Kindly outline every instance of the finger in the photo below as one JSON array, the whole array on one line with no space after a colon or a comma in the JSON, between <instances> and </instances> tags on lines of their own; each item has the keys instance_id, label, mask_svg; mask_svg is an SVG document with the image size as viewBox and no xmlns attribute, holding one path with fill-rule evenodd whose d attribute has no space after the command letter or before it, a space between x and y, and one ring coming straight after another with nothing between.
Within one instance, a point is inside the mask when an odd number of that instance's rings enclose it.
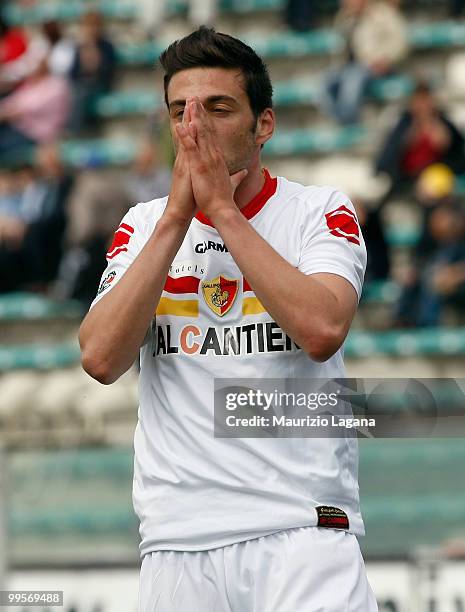
<instances>
[{"instance_id":1,"label":"finger","mask_svg":"<svg viewBox=\"0 0 465 612\"><path fill-rule=\"evenodd\" d=\"M191 120L190 107L189 100L186 100L186 102L184 108L182 119L182 125L187 126L188 124Z\"/></svg>"},{"instance_id":2,"label":"finger","mask_svg":"<svg viewBox=\"0 0 465 612\"><path fill-rule=\"evenodd\" d=\"M191 121L188 122L187 129L189 134L193 140L197 142L198 135L197 131L197 127L195 123Z\"/></svg>"},{"instance_id":3,"label":"finger","mask_svg":"<svg viewBox=\"0 0 465 612\"><path fill-rule=\"evenodd\" d=\"M197 140L200 148L204 149L209 148L214 148L213 129L207 113L197 97L191 105L191 120L195 127L196 131Z\"/></svg>"},{"instance_id":4,"label":"finger","mask_svg":"<svg viewBox=\"0 0 465 612\"><path fill-rule=\"evenodd\" d=\"M192 110L193 98L187 98L185 108L183 115L182 125L187 129L191 137L195 140L197 140L197 131L195 125L192 121Z\"/></svg>"},{"instance_id":5,"label":"finger","mask_svg":"<svg viewBox=\"0 0 465 612\"><path fill-rule=\"evenodd\" d=\"M248 169L243 169L230 176L231 185L234 193L237 188L242 181L244 180L248 173Z\"/></svg>"},{"instance_id":6,"label":"finger","mask_svg":"<svg viewBox=\"0 0 465 612\"><path fill-rule=\"evenodd\" d=\"M180 144L185 148L185 150L188 154L192 152L198 152L197 142L192 137L189 132L187 128L181 124L177 124L176 129L179 139Z\"/></svg>"}]
</instances>

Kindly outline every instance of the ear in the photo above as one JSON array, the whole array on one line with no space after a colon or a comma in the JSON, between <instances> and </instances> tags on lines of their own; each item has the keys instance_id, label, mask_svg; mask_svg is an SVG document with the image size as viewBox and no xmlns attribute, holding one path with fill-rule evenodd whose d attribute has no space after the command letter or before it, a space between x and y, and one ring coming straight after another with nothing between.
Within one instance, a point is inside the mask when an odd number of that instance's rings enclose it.
<instances>
[{"instance_id":1,"label":"ear","mask_svg":"<svg viewBox=\"0 0 465 612\"><path fill-rule=\"evenodd\" d=\"M269 108L263 111L258 118L256 131L255 138L256 144L262 145L268 141L272 136L274 132L275 124L275 115L273 109Z\"/></svg>"}]
</instances>

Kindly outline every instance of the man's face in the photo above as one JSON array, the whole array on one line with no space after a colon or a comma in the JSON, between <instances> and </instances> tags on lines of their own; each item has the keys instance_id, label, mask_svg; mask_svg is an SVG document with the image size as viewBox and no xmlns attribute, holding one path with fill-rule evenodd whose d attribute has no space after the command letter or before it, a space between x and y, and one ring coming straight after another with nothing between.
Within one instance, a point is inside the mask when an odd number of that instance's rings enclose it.
<instances>
[{"instance_id":1,"label":"man's face","mask_svg":"<svg viewBox=\"0 0 465 612\"><path fill-rule=\"evenodd\" d=\"M261 142L257 142L256 131L257 123L251 109L247 95L244 88L244 80L241 71L219 68L194 68L181 71L173 76L168 87L168 100L171 132L176 152L178 145L175 125L182 121L185 103L188 98L198 97L205 109L211 121L215 141L222 150L230 175L249 166L252 159L259 154Z\"/></svg>"}]
</instances>

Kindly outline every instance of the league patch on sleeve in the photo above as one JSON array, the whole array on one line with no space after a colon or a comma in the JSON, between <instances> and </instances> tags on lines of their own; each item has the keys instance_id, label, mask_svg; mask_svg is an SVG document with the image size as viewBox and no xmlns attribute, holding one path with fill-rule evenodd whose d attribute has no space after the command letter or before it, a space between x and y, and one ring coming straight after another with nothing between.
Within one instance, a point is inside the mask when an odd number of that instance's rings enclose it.
<instances>
[{"instance_id":1,"label":"league patch on sleeve","mask_svg":"<svg viewBox=\"0 0 465 612\"><path fill-rule=\"evenodd\" d=\"M113 241L105 257L109 260L113 258L122 252L128 251L127 246L134 232L134 228L122 222L119 227L115 233Z\"/></svg>"},{"instance_id":2,"label":"league patch on sleeve","mask_svg":"<svg viewBox=\"0 0 465 612\"><path fill-rule=\"evenodd\" d=\"M99 295L104 291L111 285L114 280L116 276L116 272L112 271L105 277L101 283L97 292L97 295Z\"/></svg>"},{"instance_id":3,"label":"league patch on sleeve","mask_svg":"<svg viewBox=\"0 0 465 612\"><path fill-rule=\"evenodd\" d=\"M337 208L325 214L326 222L331 234L338 237L346 238L349 242L360 245L360 231L357 219L355 213L344 205L342 205Z\"/></svg>"},{"instance_id":4,"label":"league patch on sleeve","mask_svg":"<svg viewBox=\"0 0 465 612\"><path fill-rule=\"evenodd\" d=\"M338 508L329 506L319 506L315 508L318 516L318 522L317 526L320 527L340 529L349 529L349 520L347 514L342 510Z\"/></svg>"}]
</instances>

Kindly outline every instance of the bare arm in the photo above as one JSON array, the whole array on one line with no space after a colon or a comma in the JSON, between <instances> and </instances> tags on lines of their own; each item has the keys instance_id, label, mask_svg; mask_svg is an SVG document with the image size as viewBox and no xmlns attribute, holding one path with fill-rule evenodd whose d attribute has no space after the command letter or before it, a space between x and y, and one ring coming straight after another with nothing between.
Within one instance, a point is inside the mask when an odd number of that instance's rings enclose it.
<instances>
[{"instance_id":1,"label":"bare arm","mask_svg":"<svg viewBox=\"0 0 465 612\"><path fill-rule=\"evenodd\" d=\"M195 203L192 192L190 173L185 152L181 145L178 153L173 171L173 179L171 191L165 211L159 220L150 238L116 285L89 312L82 323L79 334L82 364L85 371L94 378L104 384L110 384L119 378L134 363L161 296L170 265L180 247L195 213Z\"/></svg>"},{"instance_id":2,"label":"bare arm","mask_svg":"<svg viewBox=\"0 0 465 612\"><path fill-rule=\"evenodd\" d=\"M306 275L295 268L273 249L254 229L244 216L236 209L232 209L217 213L212 219L232 256L252 287L256 295L265 308L284 331L316 361L326 361L340 348L348 332L358 304L357 293L350 282L338 274L324 273Z\"/></svg>"},{"instance_id":3,"label":"bare arm","mask_svg":"<svg viewBox=\"0 0 465 612\"><path fill-rule=\"evenodd\" d=\"M173 218L168 214L160 219L145 246L116 286L95 305L85 318L80 329L79 336L84 370L101 383L110 384L119 378L134 363L160 298L170 266L190 224Z\"/></svg>"},{"instance_id":4,"label":"bare arm","mask_svg":"<svg viewBox=\"0 0 465 612\"><path fill-rule=\"evenodd\" d=\"M193 130L179 129L179 134L188 156L191 170L193 192L198 207L208 216L223 239L229 251L265 308L287 334L316 361L326 361L336 352L344 341L357 308L358 298L355 288L343 275L315 270L316 273L308 274L296 269L269 245L255 230L238 209L232 197L228 171L223 157L215 142L208 118L199 101L195 97L191 103ZM333 238L338 241L346 238Z\"/></svg>"}]
</instances>

